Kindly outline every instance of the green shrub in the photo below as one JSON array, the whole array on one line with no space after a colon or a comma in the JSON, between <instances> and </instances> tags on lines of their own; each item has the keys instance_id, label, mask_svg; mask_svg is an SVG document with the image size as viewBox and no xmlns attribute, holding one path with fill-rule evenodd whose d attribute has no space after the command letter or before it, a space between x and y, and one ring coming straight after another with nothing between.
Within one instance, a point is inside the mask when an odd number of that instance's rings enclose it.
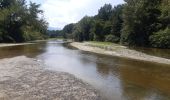
<instances>
[{"instance_id":1,"label":"green shrub","mask_svg":"<svg viewBox=\"0 0 170 100\"><path fill-rule=\"evenodd\" d=\"M166 28L165 30L161 30L157 32L150 36L150 43L153 47L166 48L170 48L170 28Z\"/></svg>"},{"instance_id":2,"label":"green shrub","mask_svg":"<svg viewBox=\"0 0 170 100\"><path fill-rule=\"evenodd\" d=\"M107 35L105 38L106 43L107 42L111 42L118 43L120 39L119 37L112 35Z\"/></svg>"}]
</instances>

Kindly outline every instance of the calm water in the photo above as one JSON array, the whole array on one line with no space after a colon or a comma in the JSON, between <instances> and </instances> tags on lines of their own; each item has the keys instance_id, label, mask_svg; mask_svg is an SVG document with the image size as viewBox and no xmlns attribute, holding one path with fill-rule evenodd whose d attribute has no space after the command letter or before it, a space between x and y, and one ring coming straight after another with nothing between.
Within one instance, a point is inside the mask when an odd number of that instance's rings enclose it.
<instances>
[{"instance_id":1,"label":"calm water","mask_svg":"<svg viewBox=\"0 0 170 100\"><path fill-rule=\"evenodd\" d=\"M22 46L6 47L0 48L0 59L7 58L24 55L29 57L36 58L41 60L48 66L47 69L55 71L62 71L67 72L74 75L78 78L88 83L97 89L101 94L104 100L170 100L170 66L161 64L157 64L146 62L138 61L127 59L102 55L86 52L81 51L70 47L66 44L61 41L48 41L50 42L45 42Z\"/></svg>"},{"instance_id":2,"label":"calm water","mask_svg":"<svg viewBox=\"0 0 170 100\"><path fill-rule=\"evenodd\" d=\"M136 50L147 54L156 56L165 58L170 59L170 49L162 49L152 48L138 47L132 47L129 49L135 49Z\"/></svg>"}]
</instances>

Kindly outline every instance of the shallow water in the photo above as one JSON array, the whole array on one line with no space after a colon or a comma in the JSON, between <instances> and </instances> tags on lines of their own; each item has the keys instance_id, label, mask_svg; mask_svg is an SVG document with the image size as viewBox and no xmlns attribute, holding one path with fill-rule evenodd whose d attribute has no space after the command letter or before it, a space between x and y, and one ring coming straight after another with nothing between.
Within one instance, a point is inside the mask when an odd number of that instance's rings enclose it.
<instances>
[{"instance_id":1,"label":"shallow water","mask_svg":"<svg viewBox=\"0 0 170 100\"><path fill-rule=\"evenodd\" d=\"M145 53L151 55L159 57L161 57L165 58L170 59L170 49L162 49L152 48L138 47L130 47L130 49L131 49Z\"/></svg>"},{"instance_id":2,"label":"shallow water","mask_svg":"<svg viewBox=\"0 0 170 100\"><path fill-rule=\"evenodd\" d=\"M78 78L88 83L97 89L101 94L104 100L170 100L170 66L168 65L152 63L134 60L116 57L101 55L93 53L85 52L73 48L69 46L61 41L47 41L49 42L44 42L28 45L20 46L6 47L0 48L0 58L8 58L18 56L25 55L29 57L36 58L41 60L48 66L47 69L55 71L62 71L67 72L74 75Z\"/></svg>"}]
</instances>

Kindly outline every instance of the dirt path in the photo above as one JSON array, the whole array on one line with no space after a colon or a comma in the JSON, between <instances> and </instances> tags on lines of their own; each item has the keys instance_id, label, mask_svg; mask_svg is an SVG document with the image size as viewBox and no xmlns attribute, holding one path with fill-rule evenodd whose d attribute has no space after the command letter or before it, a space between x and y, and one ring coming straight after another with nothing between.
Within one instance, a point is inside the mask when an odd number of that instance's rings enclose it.
<instances>
[{"instance_id":1,"label":"dirt path","mask_svg":"<svg viewBox=\"0 0 170 100\"><path fill-rule=\"evenodd\" d=\"M55 72L49 71L44 69L44 65L40 64L42 63L37 61L30 58L27 58L23 56L20 57L17 57L8 59L4 59L0 60L0 100L100 100L100 97L96 91L87 84L82 82L82 81L69 74L61 72Z\"/></svg>"},{"instance_id":2,"label":"dirt path","mask_svg":"<svg viewBox=\"0 0 170 100\"><path fill-rule=\"evenodd\" d=\"M109 46L105 46L97 45L92 43L86 42L82 43L76 42L72 42L74 43L70 43L70 45L77 48L81 50L97 53L102 54L111 55L121 57L129 58L138 60L147 61L159 63L166 64L170 64L170 59L163 58L154 56L148 55L144 53L133 50L131 50L123 46L117 45Z\"/></svg>"}]
</instances>

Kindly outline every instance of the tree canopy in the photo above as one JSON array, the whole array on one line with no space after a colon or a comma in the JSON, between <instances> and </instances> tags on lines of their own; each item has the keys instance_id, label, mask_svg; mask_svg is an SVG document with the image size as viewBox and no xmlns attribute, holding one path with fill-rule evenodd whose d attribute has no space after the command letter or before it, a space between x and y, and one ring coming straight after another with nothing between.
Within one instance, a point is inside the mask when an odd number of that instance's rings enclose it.
<instances>
[{"instance_id":1,"label":"tree canopy","mask_svg":"<svg viewBox=\"0 0 170 100\"><path fill-rule=\"evenodd\" d=\"M43 14L43 11L39 9L40 7L40 5L35 3L30 2L29 6L27 5L25 0L0 0L0 38L0 42L21 42L33 40L37 39L41 39L45 38L46 34L47 28L48 23L45 21L43 17L41 18L38 17L38 16Z\"/></svg>"},{"instance_id":2,"label":"tree canopy","mask_svg":"<svg viewBox=\"0 0 170 100\"><path fill-rule=\"evenodd\" d=\"M69 34L72 34L72 38L76 41L87 41L91 40L98 41L107 41L116 43L120 43L124 45L133 46L146 46L153 47L166 48L170 48L170 1L168 0L123 0L126 2L123 4L112 7L112 5L110 4L105 4L104 6L100 8L97 15L93 16L90 17L86 16L72 26L72 31L69 32ZM64 34L68 34L64 31L63 32Z\"/></svg>"}]
</instances>

